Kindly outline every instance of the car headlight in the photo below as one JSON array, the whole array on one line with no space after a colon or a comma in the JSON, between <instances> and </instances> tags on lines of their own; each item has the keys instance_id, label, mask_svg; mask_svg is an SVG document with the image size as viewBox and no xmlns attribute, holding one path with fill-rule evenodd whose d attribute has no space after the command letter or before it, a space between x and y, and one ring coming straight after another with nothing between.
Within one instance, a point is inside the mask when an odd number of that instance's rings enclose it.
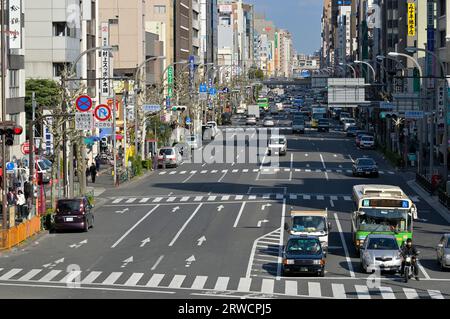
<instances>
[{"instance_id":1,"label":"car headlight","mask_svg":"<svg viewBox=\"0 0 450 319\"><path fill-rule=\"evenodd\" d=\"M313 263L314 265L318 265L321 264L321 260L314 260Z\"/></svg>"},{"instance_id":2,"label":"car headlight","mask_svg":"<svg viewBox=\"0 0 450 319\"><path fill-rule=\"evenodd\" d=\"M292 265L296 262L292 259L287 259L286 262L286 264L291 265Z\"/></svg>"}]
</instances>

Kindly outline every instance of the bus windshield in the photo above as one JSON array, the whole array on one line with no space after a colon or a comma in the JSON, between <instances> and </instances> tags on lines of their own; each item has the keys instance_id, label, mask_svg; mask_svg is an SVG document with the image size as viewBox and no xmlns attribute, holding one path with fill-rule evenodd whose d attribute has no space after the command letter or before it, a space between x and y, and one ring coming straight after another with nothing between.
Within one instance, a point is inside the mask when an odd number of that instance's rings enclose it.
<instances>
[{"instance_id":1,"label":"bus windshield","mask_svg":"<svg viewBox=\"0 0 450 319\"><path fill-rule=\"evenodd\" d=\"M363 231L378 232L397 232L410 231L410 227L411 223L408 214L408 210L402 209L376 209L372 208L368 209L364 208L359 213L358 223L359 225L359 230Z\"/></svg>"}]
</instances>

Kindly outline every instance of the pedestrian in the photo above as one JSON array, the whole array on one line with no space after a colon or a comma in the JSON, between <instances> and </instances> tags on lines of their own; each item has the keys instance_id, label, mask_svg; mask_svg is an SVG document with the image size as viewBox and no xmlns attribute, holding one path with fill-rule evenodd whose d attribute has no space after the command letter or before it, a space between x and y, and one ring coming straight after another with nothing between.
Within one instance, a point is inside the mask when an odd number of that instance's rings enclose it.
<instances>
[{"instance_id":1,"label":"pedestrian","mask_svg":"<svg viewBox=\"0 0 450 319\"><path fill-rule=\"evenodd\" d=\"M30 181L25 181L24 186L24 195L26 200L28 200L32 195L32 185Z\"/></svg>"},{"instance_id":2,"label":"pedestrian","mask_svg":"<svg viewBox=\"0 0 450 319\"><path fill-rule=\"evenodd\" d=\"M100 156L98 153L96 157L95 156L95 160L96 170L99 171L100 171L100 164L101 164L100 160Z\"/></svg>"},{"instance_id":3,"label":"pedestrian","mask_svg":"<svg viewBox=\"0 0 450 319\"><path fill-rule=\"evenodd\" d=\"M9 187L9 192L7 194L7 204L11 206L16 205L17 199L15 192L14 192L12 187Z\"/></svg>"},{"instance_id":4,"label":"pedestrian","mask_svg":"<svg viewBox=\"0 0 450 319\"><path fill-rule=\"evenodd\" d=\"M27 215L28 215L25 208L26 202L25 196L21 190L19 190L17 196L17 203L16 203L18 211L17 212L19 216L23 219L26 219Z\"/></svg>"},{"instance_id":5,"label":"pedestrian","mask_svg":"<svg viewBox=\"0 0 450 319\"><path fill-rule=\"evenodd\" d=\"M92 163L90 167L90 172L92 183L95 183L96 175L97 175L97 171L96 167L94 163Z\"/></svg>"}]
</instances>

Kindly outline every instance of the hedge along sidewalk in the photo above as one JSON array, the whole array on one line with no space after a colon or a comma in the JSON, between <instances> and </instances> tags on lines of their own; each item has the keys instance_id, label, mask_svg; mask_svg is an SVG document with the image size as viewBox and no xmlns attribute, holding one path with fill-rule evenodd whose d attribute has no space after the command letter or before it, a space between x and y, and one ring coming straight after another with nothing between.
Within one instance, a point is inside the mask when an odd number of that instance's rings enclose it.
<instances>
[{"instance_id":1,"label":"hedge along sidewalk","mask_svg":"<svg viewBox=\"0 0 450 319\"><path fill-rule=\"evenodd\" d=\"M407 181L408 187L409 186L428 203L450 226L450 215L448 209L440 203L438 197L436 196L431 196L418 185L415 180L409 180L411 181Z\"/></svg>"}]
</instances>

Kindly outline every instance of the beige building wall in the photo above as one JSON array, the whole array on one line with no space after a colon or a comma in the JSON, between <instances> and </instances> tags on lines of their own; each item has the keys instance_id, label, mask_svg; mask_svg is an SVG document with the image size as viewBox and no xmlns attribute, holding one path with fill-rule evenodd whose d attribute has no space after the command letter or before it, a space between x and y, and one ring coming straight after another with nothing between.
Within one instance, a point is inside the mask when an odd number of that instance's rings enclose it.
<instances>
[{"instance_id":1,"label":"beige building wall","mask_svg":"<svg viewBox=\"0 0 450 319\"><path fill-rule=\"evenodd\" d=\"M99 7L99 23L110 21L110 45L119 45L119 50L113 54L113 67L116 75L134 74L137 65L144 61L145 53L145 0L101 0ZM98 36L101 38L101 34Z\"/></svg>"}]
</instances>

